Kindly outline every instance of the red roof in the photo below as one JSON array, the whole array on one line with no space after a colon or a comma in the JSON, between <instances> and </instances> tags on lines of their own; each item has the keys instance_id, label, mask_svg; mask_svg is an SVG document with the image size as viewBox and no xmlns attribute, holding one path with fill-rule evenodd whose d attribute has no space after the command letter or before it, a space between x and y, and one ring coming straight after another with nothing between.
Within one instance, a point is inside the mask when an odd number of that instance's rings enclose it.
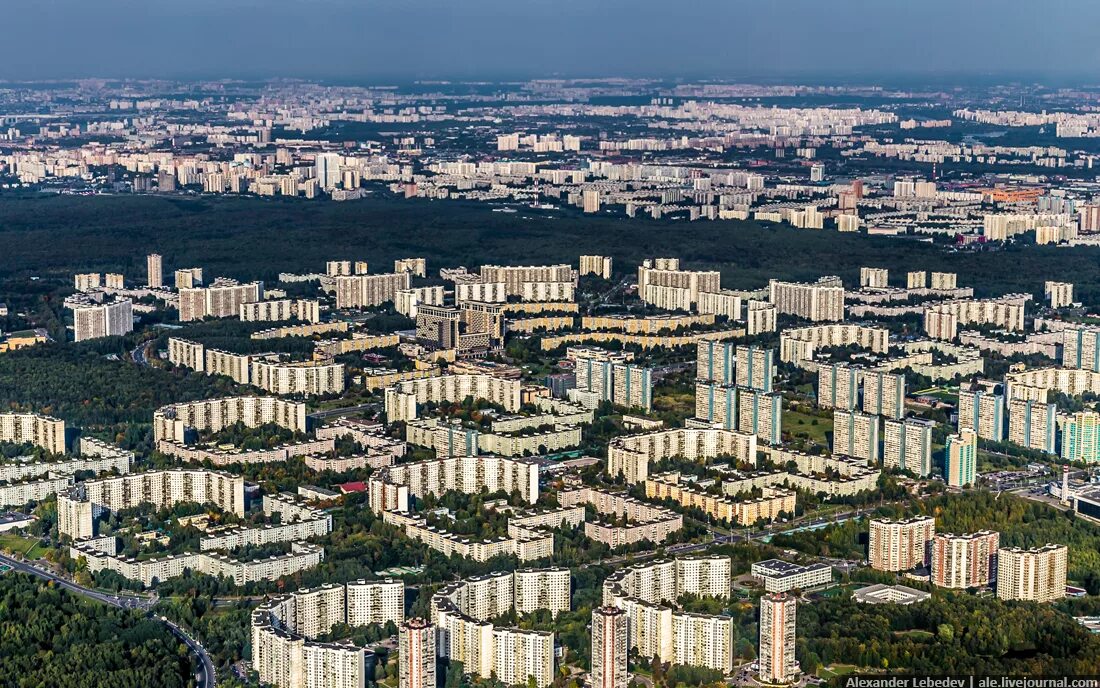
<instances>
[{"instance_id":1,"label":"red roof","mask_svg":"<svg viewBox=\"0 0 1100 688\"><path fill-rule=\"evenodd\" d=\"M337 486L340 491L344 494L363 492L367 489L365 482L359 481L354 481L346 483Z\"/></svg>"}]
</instances>

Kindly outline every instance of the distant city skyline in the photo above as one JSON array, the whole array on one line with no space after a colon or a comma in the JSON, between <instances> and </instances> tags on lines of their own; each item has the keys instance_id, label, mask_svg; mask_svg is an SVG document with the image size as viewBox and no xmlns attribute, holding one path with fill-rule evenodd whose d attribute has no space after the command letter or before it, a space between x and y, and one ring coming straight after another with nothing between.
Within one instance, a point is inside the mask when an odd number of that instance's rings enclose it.
<instances>
[{"instance_id":1,"label":"distant city skyline","mask_svg":"<svg viewBox=\"0 0 1100 688\"><path fill-rule=\"evenodd\" d=\"M1100 4L1081 0L1056 0L1039 4L1023 0L927 1L919 4L854 0L749 3L738 0L700 0L684 4L653 0L586 2L575 0L549 2L408 0L402 3L346 0L236 0L232 2L138 3L132 0L50 0L7 7L4 13L6 56L0 64L0 80L27 80L89 77L240 78L290 77L339 80L486 79L621 75L671 78L916 77L939 79L997 76L1044 80L1088 80L1100 65L1100 48L1091 35L1100 18Z\"/></svg>"}]
</instances>

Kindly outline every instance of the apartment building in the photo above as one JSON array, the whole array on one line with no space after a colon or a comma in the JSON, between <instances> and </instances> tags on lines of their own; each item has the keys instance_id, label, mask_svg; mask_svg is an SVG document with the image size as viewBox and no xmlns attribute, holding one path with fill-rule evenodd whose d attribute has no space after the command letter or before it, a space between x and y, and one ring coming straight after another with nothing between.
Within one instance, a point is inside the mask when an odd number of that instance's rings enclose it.
<instances>
[{"instance_id":1,"label":"apartment building","mask_svg":"<svg viewBox=\"0 0 1100 688\"><path fill-rule=\"evenodd\" d=\"M864 413L881 416L895 420L903 418L905 414L905 378L903 374L880 371L864 371L860 374L863 391L863 401L862 408Z\"/></svg>"},{"instance_id":2,"label":"apartment building","mask_svg":"<svg viewBox=\"0 0 1100 688\"><path fill-rule=\"evenodd\" d=\"M671 500L685 507L698 509L711 516L734 525L752 525L761 520L772 521L785 514L794 514L796 496L793 491L768 486L761 488L762 496L739 500L711 494L679 478L679 474L673 473L646 478L645 485L647 498L662 500Z\"/></svg>"},{"instance_id":3,"label":"apartment building","mask_svg":"<svg viewBox=\"0 0 1100 688\"><path fill-rule=\"evenodd\" d=\"M147 255L146 259L147 273L147 286L151 288L159 288L164 286L163 281L163 269L162 256L156 253Z\"/></svg>"},{"instance_id":4,"label":"apartment building","mask_svg":"<svg viewBox=\"0 0 1100 688\"><path fill-rule=\"evenodd\" d=\"M911 290L916 289L927 289L928 279L926 271L911 271L907 273L907 289Z\"/></svg>"},{"instance_id":5,"label":"apartment building","mask_svg":"<svg viewBox=\"0 0 1100 688\"><path fill-rule=\"evenodd\" d=\"M924 308L924 332L933 339L952 340L957 336L959 325L970 324L988 324L1014 331L1024 331L1025 304L1032 297L1028 294L1011 294L995 299L960 299L934 303Z\"/></svg>"},{"instance_id":6,"label":"apartment building","mask_svg":"<svg viewBox=\"0 0 1100 688\"><path fill-rule=\"evenodd\" d=\"M274 394L283 395L294 395L317 396L342 393L345 388L345 379L344 364L318 361L292 362L261 360L253 361L251 380L252 384Z\"/></svg>"},{"instance_id":7,"label":"apartment building","mask_svg":"<svg viewBox=\"0 0 1100 688\"><path fill-rule=\"evenodd\" d=\"M997 555L999 547L999 533L988 531L980 531L975 533L963 534L936 533L933 540L932 549L931 582L938 587L963 589L988 586L997 581Z\"/></svg>"},{"instance_id":8,"label":"apartment building","mask_svg":"<svg viewBox=\"0 0 1100 688\"><path fill-rule=\"evenodd\" d=\"M1029 399L1014 399L1008 402L1009 420L1009 441L1031 449L1037 449L1051 454L1055 454L1056 420L1057 408L1055 404L1036 401Z\"/></svg>"},{"instance_id":9,"label":"apartment building","mask_svg":"<svg viewBox=\"0 0 1100 688\"><path fill-rule=\"evenodd\" d=\"M591 274L606 280L611 278L612 270L613 260L610 256L587 255L581 255L579 259L579 274L582 276Z\"/></svg>"},{"instance_id":10,"label":"apartment building","mask_svg":"<svg viewBox=\"0 0 1100 688\"><path fill-rule=\"evenodd\" d=\"M735 374L737 363L737 345L729 342L713 341L698 342L697 349L696 374L697 379L719 383L725 385L731 385L735 383ZM766 373L762 370L756 373L759 379Z\"/></svg>"},{"instance_id":11,"label":"apartment building","mask_svg":"<svg viewBox=\"0 0 1100 688\"><path fill-rule=\"evenodd\" d=\"M931 543L935 533L935 519L930 517L916 517L908 519L897 520L883 519L873 519L870 524L869 537L869 560L872 568L883 571L900 572L927 565L930 560Z\"/></svg>"},{"instance_id":12,"label":"apartment building","mask_svg":"<svg viewBox=\"0 0 1100 688\"><path fill-rule=\"evenodd\" d=\"M402 271L398 273L369 275L365 274L339 276L335 278L336 296L336 307L340 309L375 307L395 300L397 292L410 288L410 273Z\"/></svg>"},{"instance_id":13,"label":"apartment building","mask_svg":"<svg viewBox=\"0 0 1100 688\"><path fill-rule=\"evenodd\" d=\"M710 424L717 424L724 429L756 434L761 442L774 445L781 442L782 396L779 392L768 393L697 380L695 391L695 418Z\"/></svg>"},{"instance_id":14,"label":"apartment building","mask_svg":"<svg viewBox=\"0 0 1100 688\"><path fill-rule=\"evenodd\" d=\"M958 415L958 428L974 430L979 438L1000 442L1004 440L1004 410L1005 400L1004 395L994 393L988 388L971 390L960 388L959 392Z\"/></svg>"},{"instance_id":15,"label":"apartment building","mask_svg":"<svg viewBox=\"0 0 1100 688\"><path fill-rule=\"evenodd\" d=\"M168 360L175 366L184 367L201 372L205 372L205 348L203 344L176 337L170 337L168 341Z\"/></svg>"},{"instance_id":16,"label":"apartment building","mask_svg":"<svg viewBox=\"0 0 1100 688\"><path fill-rule=\"evenodd\" d=\"M638 294L642 300L667 310L671 310L670 306L676 306L678 310L693 310L692 306L700 301L700 292L717 293L721 291L721 276L719 271L695 271L649 267L644 264L638 268Z\"/></svg>"},{"instance_id":17,"label":"apartment building","mask_svg":"<svg viewBox=\"0 0 1100 688\"><path fill-rule=\"evenodd\" d=\"M0 413L0 441L16 444L30 443L43 449L53 454L65 454L66 440L66 426L64 421L50 416L30 413Z\"/></svg>"},{"instance_id":18,"label":"apartment building","mask_svg":"<svg viewBox=\"0 0 1100 688\"><path fill-rule=\"evenodd\" d=\"M97 514L107 511L114 512L144 504L150 504L159 508L181 503L213 504L224 511L243 516L245 511L244 478L223 472L200 469L167 469L86 481L70 492L58 495L58 521L60 534L73 536L91 532L93 512Z\"/></svg>"},{"instance_id":19,"label":"apartment building","mask_svg":"<svg viewBox=\"0 0 1100 688\"><path fill-rule=\"evenodd\" d=\"M428 286L396 291L394 302L395 310L399 313L414 320L417 318L418 310L421 304L427 305L440 306L444 305L444 298L445 294L443 286Z\"/></svg>"},{"instance_id":20,"label":"apartment building","mask_svg":"<svg viewBox=\"0 0 1100 688\"><path fill-rule=\"evenodd\" d=\"M210 375L220 375L228 377L241 384L253 384L253 357L247 354L240 354L214 349L206 349L205 354L205 362L201 370Z\"/></svg>"},{"instance_id":21,"label":"apartment building","mask_svg":"<svg viewBox=\"0 0 1100 688\"><path fill-rule=\"evenodd\" d=\"M585 526L585 536L614 548L644 540L658 544L664 541L669 535L682 529L684 517L670 510L616 493L606 492L587 487L561 491L558 496L559 504L567 508L585 504L592 505L598 515L612 515L618 518L625 518L629 525L625 526L611 525L602 521L586 521Z\"/></svg>"},{"instance_id":22,"label":"apartment building","mask_svg":"<svg viewBox=\"0 0 1100 688\"><path fill-rule=\"evenodd\" d=\"M997 551L997 596L1004 600L1022 600L1038 602L1052 602L1063 598L1066 593L1066 585L1068 554L1067 546L1048 544L1034 549L1002 548Z\"/></svg>"},{"instance_id":23,"label":"apartment building","mask_svg":"<svg viewBox=\"0 0 1100 688\"><path fill-rule=\"evenodd\" d=\"M771 393L773 387L775 372L774 359L775 349L754 346L736 346L735 353L735 382L737 386Z\"/></svg>"},{"instance_id":24,"label":"apartment building","mask_svg":"<svg viewBox=\"0 0 1100 688\"><path fill-rule=\"evenodd\" d=\"M1048 302L1049 307L1053 309L1064 308L1070 306L1074 303L1074 287L1073 283L1052 281L1047 280L1044 284L1044 295Z\"/></svg>"},{"instance_id":25,"label":"apartment building","mask_svg":"<svg viewBox=\"0 0 1100 688\"><path fill-rule=\"evenodd\" d=\"M880 459L880 425L878 416L852 411L845 411L838 409L833 413L833 453L871 461L878 463Z\"/></svg>"},{"instance_id":26,"label":"apartment building","mask_svg":"<svg viewBox=\"0 0 1100 688\"><path fill-rule=\"evenodd\" d=\"M100 304L89 303L77 306L73 309L74 325L74 340L77 342L109 336L121 336L133 331L133 302L127 298L116 301Z\"/></svg>"},{"instance_id":27,"label":"apartment building","mask_svg":"<svg viewBox=\"0 0 1100 688\"><path fill-rule=\"evenodd\" d=\"M505 284L501 282L457 282L455 286L455 305L468 301L475 301L485 303L506 303L508 295Z\"/></svg>"},{"instance_id":28,"label":"apartment building","mask_svg":"<svg viewBox=\"0 0 1100 688\"><path fill-rule=\"evenodd\" d=\"M74 274L74 287L77 292L89 292L97 290L101 287L102 281L102 275L99 273Z\"/></svg>"},{"instance_id":29,"label":"apartment building","mask_svg":"<svg viewBox=\"0 0 1100 688\"><path fill-rule=\"evenodd\" d=\"M630 681L628 670L629 643L628 638L629 623L626 613L613 605L593 608L591 620L591 664L590 681L593 688L628 688Z\"/></svg>"},{"instance_id":30,"label":"apartment building","mask_svg":"<svg viewBox=\"0 0 1100 688\"><path fill-rule=\"evenodd\" d=\"M887 419L884 424L884 438L883 467L889 469L894 468L912 473L923 478L932 473L932 430L935 424L919 418L901 420Z\"/></svg>"},{"instance_id":31,"label":"apartment building","mask_svg":"<svg viewBox=\"0 0 1100 688\"><path fill-rule=\"evenodd\" d=\"M201 286L203 282L203 269L198 267L178 269L174 272L174 285L177 289L192 288Z\"/></svg>"},{"instance_id":32,"label":"apartment building","mask_svg":"<svg viewBox=\"0 0 1100 688\"><path fill-rule=\"evenodd\" d=\"M1082 461L1088 463L1100 462L1100 414L1090 411L1082 411L1071 414L1060 416L1061 436L1060 457L1067 461Z\"/></svg>"},{"instance_id":33,"label":"apartment building","mask_svg":"<svg viewBox=\"0 0 1100 688\"><path fill-rule=\"evenodd\" d=\"M945 479L948 485L954 487L962 487L975 484L977 476L976 470L977 462L977 436L972 430L964 429L955 434L947 436L945 444Z\"/></svg>"},{"instance_id":34,"label":"apartment building","mask_svg":"<svg viewBox=\"0 0 1100 688\"><path fill-rule=\"evenodd\" d=\"M860 267L860 285L862 288L875 289L884 289L888 287L888 270L884 268Z\"/></svg>"},{"instance_id":35,"label":"apartment building","mask_svg":"<svg viewBox=\"0 0 1100 688\"><path fill-rule=\"evenodd\" d=\"M569 265L563 264L540 266L512 266L482 265L479 271L481 282L499 282L505 285L506 293L510 296L523 296L525 283L574 283L573 269Z\"/></svg>"},{"instance_id":36,"label":"apartment building","mask_svg":"<svg viewBox=\"0 0 1100 688\"><path fill-rule=\"evenodd\" d=\"M796 599L783 593L765 595L760 602L759 641L758 664L760 668L760 680L766 684L792 683L799 675L799 667L795 656L796 646Z\"/></svg>"},{"instance_id":37,"label":"apartment building","mask_svg":"<svg viewBox=\"0 0 1100 688\"><path fill-rule=\"evenodd\" d=\"M765 301L749 300L746 309L746 320L747 334L751 336L766 332L774 332L777 328L777 310L775 306Z\"/></svg>"},{"instance_id":38,"label":"apartment building","mask_svg":"<svg viewBox=\"0 0 1100 688\"><path fill-rule=\"evenodd\" d=\"M755 464L756 458L757 438L754 434L713 428L677 428L614 438L608 446L608 472L612 475L623 475L629 484L645 481L648 475L650 463L668 457L681 456L687 459L701 459L728 456L734 461L744 461Z\"/></svg>"},{"instance_id":39,"label":"apartment building","mask_svg":"<svg viewBox=\"0 0 1100 688\"><path fill-rule=\"evenodd\" d=\"M1098 346L1098 337L1100 337L1100 328L1086 327L1068 327L1063 330L1063 346L1061 363L1065 367L1100 372L1100 346Z\"/></svg>"},{"instance_id":40,"label":"apartment building","mask_svg":"<svg viewBox=\"0 0 1100 688\"><path fill-rule=\"evenodd\" d=\"M656 656L662 660L696 666L704 666L724 672L732 671L732 626L730 617L702 615L676 611L667 605L692 588L701 592L693 593L723 597L729 595L730 579L722 579L723 566L718 557L701 557L698 564L711 567L708 574L716 574L712 584L702 587L686 579L695 573L693 565L677 568L675 561L663 560L634 565L613 574L603 582L603 605L622 609L627 617L629 646L643 656Z\"/></svg>"},{"instance_id":41,"label":"apartment building","mask_svg":"<svg viewBox=\"0 0 1100 688\"><path fill-rule=\"evenodd\" d=\"M70 475L0 485L0 506L7 507L23 507L32 502L40 502L55 494L61 493L72 485L74 478Z\"/></svg>"},{"instance_id":42,"label":"apartment building","mask_svg":"<svg viewBox=\"0 0 1100 688\"><path fill-rule=\"evenodd\" d=\"M273 581L316 566L324 559L324 550L316 545L294 542L289 553L252 561L237 561L224 554L189 553L139 560L117 556L114 552L78 543L70 546L70 556L75 560L83 558L86 562L88 571L94 573L103 570L112 571L132 581L139 582L145 587L155 587L158 582L183 575L188 571L229 578L238 586L261 581Z\"/></svg>"},{"instance_id":43,"label":"apartment building","mask_svg":"<svg viewBox=\"0 0 1100 688\"><path fill-rule=\"evenodd\" d=\"M242 321L277 321L298 320L304 322L314 323L320 321L320 302L315 299L279 299L244 303L240 305L239 316Z\"/></svg>"},{"instance_id":44,"label":"apartment building","mask_svg":"<svg viewBox=\"0 0 1100 688\"><path fill-rule=\"evenodd\" d=\"M945 291L957 289L957 274L944 272L931 272L931 289Z\"/></svg>"},{"instance_id":45,"label":"apartment building","mask_svg":"<svg viewBox=\"0 0 1100 688\"><path fill-rule=\"evenodd\" d=\"M154 440L185 441L187 428L214 433L239 422L251 427L273 423L295 432L306 432L306 408L304 403L281 400L275 397L241 396L181 403L164 406L153 413Z\"/></svg>"},{"instance_id":46,"label":"apartment building","mask_svg":"<svg viewBox=\"0 0 1100 688\"><path fill-rule=\"evenodd\" d=\"M438 656L462 663L466 673L484 678L494 677L505 683L525 685L532 676L537 687L544 688L554 679L554 638L552 633L494 626L489 620L511 612L514 602L513 573L496 573L448 584L435 593L431 599L432 621L438 627L437 642Z\"/></svg>"},{"instance_id":47,"label":"apartment building","mask_svg":"<svg viewBox=\"0 0 1100 688\"><path fill-rule=\"evenodd\" d=\"M262 604L251 613L252 668L258 673L261 682L282 688L319 688L363 686L367 681L370 650L349 643L341 644L322 643L315 640L338 624L358 625L393 622L403 630L403 584L398 581L357 581L342 585L326 585L316 589L303 589ZM386 588L388 598L402 600L401 606L375 610L363 609L373 603L373 597L361 593L373 587ZM426 631L414 637L421 642L420 649L433 648L435 639L430 627L415 622L412 629ZM426 653L420 658L428 664L417 668L435 675L434 649L429 663ZM435 683L426 683L415 688L431 688ZM416 668L416 663L410 661L408 669ZM402 677L407 668L402 660ZM399 639L399 653L403 646Z\"/></svg>"},{"instance_id":48,"label":"apartment building","mask_svg":"<svg viewBox=\"0 0 1100 688\"><path fill-rule=\"evenodd\" d=\"M424 619L416 618L405 621L399 628L398 643L399 673L398 688L435 688L437 684L436 671L436 627Z\"/></svg>"},{"instance_id":49,"label":"apartment building","mask_svg":"<svg viewBox=\"0 0 1100 688\"><path fill-rule=\"evenodd\" d=\"M490 492L501 490L508 492L517 491L530 503L536 503L538 496L538 462L532 459L489 456L458 456L448 458L406 463L382 469L370 478L371 487L376 483L403 486L408 488L407 494L416 498L456 490L469 494L475 494L484 488ZM385 494L382 503L375 503L373 488L371 494L371 509L380 514L392 500Z\"/></svg>"},{"instance_id":50,"label":"apartment building","mask_svg":"<svg viewBox=\"0 0 1100 688\"><path fill-rule=\"evenodd\" d=\"M852 324L835 323L833 324L785 329L780 334L780 359L785 362L797 363L812 360L816 349L823 347L850 346L854 345L880 353L889 351L889 330L883 327Z\"/></svg>"},{"instance_id":51,"label":"apartment building","mask_svg":"<svg viewBox=\"0 0 1100 688\"><path fill-rule=\"evenodd\" d=\"M418 257L420 258L407 258L395 260L393 273L408 272L414 276L426 278L427 276L426 258Z\"/></svg>"},{"instance_id":52,"label":"apartment building","mask_svg":"<svg viewBox=\"0 0 1100 688\"><path fill-rule=\"evenodd\" d=\"M417 415L417 405L429 402L461 402L467 397L486 400L504 407L506 411L515 412L520 409L520 397L521 381L510 380L486 374L456 374L452 375L440 375L401 382L385 390L385 411L389 421L415 419Z\"/></svg>"},{"instance_id":53,"label":"apartment building","mask_svg":"<svg viewBox=\"0 0 1100 688\"><path fill-rule=\"evenodd\" d=\"M218 278L208 287L183 288L179 290L179 317L181 322L197 321L209 317L220 318L239 317L241 304L261 301L264 291L262 282L240 283L235 280L224 278Z\"/></svg>"},{"instance_id":54,"label":"apartment building","mask_svg":"<svg viewBox=\"0 0 1100 688\"><path fill-rule=\"evenodd\" d=\"M769 302L775 305L779 314L791 315L814 322L833 321L842 321L844 317L844 289L841 280L836 277L822 277L815 283L798 283L769 280Z\"/></svg>"},{"instance_id":55,"label":"apartment building","mask_svg":"<svg viewBox=\"0 0 1100 688\"><path fill-rule=\"evenodd\" d=\"M848 411L859 409L861 369L857 366L840 363L833 363L818 366L818 378L817 405L822 408L830 408Z\"/></svg>"},{"instance_id":56,"label":"apartment building","mask_svg":"<svg viewBox=\"0 0 1100 688\"><path fill-rule=\"evenodd\" d=\"M575 361L576 389L580 391L594 393L600 401L609 401L620 406L635 407L650 410L652 405L652 375L650 369L629 363L606 360L610 358L587 351L576 354Z\"/></svg>"},{"instance_id":57,"label":"apartment building","mask_svg":"<svg viewBox=\"0 0 1100 688\"><path fill-rule=\"evenodd\" d=\"M800 565L777 559L771 559L753 563L750 570L752 577L763 584L765 591L769 593L782 593L794 590L808 591L825 587L831 584L833 579L832 567L827 564L819 563Z\"/></svg>"}]
</instances>

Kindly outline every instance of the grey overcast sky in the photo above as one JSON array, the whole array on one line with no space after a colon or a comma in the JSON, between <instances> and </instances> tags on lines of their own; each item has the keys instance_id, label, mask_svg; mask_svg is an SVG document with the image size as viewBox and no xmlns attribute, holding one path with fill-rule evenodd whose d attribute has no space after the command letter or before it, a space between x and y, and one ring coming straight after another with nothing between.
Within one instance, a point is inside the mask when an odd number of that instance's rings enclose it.
<instances>
[{"instance_id":1,"label":"grey overcast sky","mask_svg":"<svg viewBox=\"0 0 1100 688\"><path fill-rule=\"evenodd\" d=\"M391 81L419 78L502 78L544 76L778 77L915 75L950 78L974 75L1100 80L1100 0L596 0L4 0L0 5L0 80L83 77L294 77Z\"/></svg>"}]
</instances>

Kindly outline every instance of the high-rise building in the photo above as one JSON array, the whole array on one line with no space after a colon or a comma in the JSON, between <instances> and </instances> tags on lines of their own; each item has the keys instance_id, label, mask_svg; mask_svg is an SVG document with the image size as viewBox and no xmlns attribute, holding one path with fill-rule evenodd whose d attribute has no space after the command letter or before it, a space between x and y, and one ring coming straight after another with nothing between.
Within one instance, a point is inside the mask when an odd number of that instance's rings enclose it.
<instances>
[{"instance_id":1,"label":"high-rise building","mask_svg":"<svg viewBox=\"0 0 1100 688\"><path fill-rule=\"evenodd\" d=\"M861 267L860 272L860 283L861 287L875 289L884 289L888 287L888 277L889 273L887 269L883 268Z\"/></svg>"},{"instance_id":2,"label":"high-rise building","mask_svg":"<svg viewBox=\"0 0 1100 688\"><path fill-rule=\"evenodd\" d=\"M1004 437L1004 408L1005 400L1003 394L996 394L986 389L971 390L960 389L959 393L958 416L958 430L969 429L974 431L980 438L995 441L1002 441Z\"/></svg>"},{"instance_id":3,"label":"high-rise building","mask_svg":"<svg viewBox=\"0 0 1100 688\"><path fill-rule=\"evenodd\" d=\"M399 677L398 688L436 688L436 627L422 618L412 618L401 624L399 631Z\"/></svg>"},{"instance_id":4,"label":"high-rise building","mask_svg":"<svg viewBox=\"0 0 1100 688\"><path fill-rule=\"evenodd\" d=\"M612 271L612 258L608 256L590 255L581 255L579 263L579 275L593 274L604 279L610 279Z\"/></svg>"},{"instance_id":5,"label":"high-rise building","mask_svg":"<svg viewBox=\"0 0 1100 688\"><path fill-rule=\"evenodd\" d=\"M759 656L760 678L763 683L769 684L792 683L799 675L799 667L795 657L796 641L796 599L783 593L765 595L761 600L759 628Z\"/></svg>"},{"instance_id":6,"label":"high-rise building","mask_svg":"<svg viewBox=\"0 0 1100 688\"><path fill-rule=\"evenodd\" d=\"M935 533L935 519L931 517L915 517L901 520L873 519L870 524L869 535L869 559L872 569L895 572L906 571L929 564L930 546Z\"/></svg>"},{"instance_id":7,"label":"high-rise building","mask_svg":"<svg viewBox=\"0 0 1100 688\"><path fill-rule=\"evenodd\" d=\"M1062 427L1060 457L1068 461L1083 461L1087 463L1093 463L1100 462L1100 414L1090 411L1081 411L1071 415L1061 416L1060 421Z\"/></svg>"},{"instance_id":8,"label":"high-rise building","mask_svg":"<svg viewBox=\"0 0 1100 688\"><path fill-rule=\"evenodd\" d=\"M860 368L843 363L819 364L818 371L818 384L817 401L819 406L823 408L831 408L849 411L859 407L859 394Z\"/></svg>"},{"instance_id":9,"label":"high-rise building","mask_svg":"<svg viewBox=\"0 0 1100 688\"><path fill-rule=\"evenodd\" d=\"M776 306L778 313L791 315L815 322L826 321L842 321L844 317L844 287L839 277L823 277L815 283L796 283L773 280L769 281L769 301Z\"/></svg>"},{"instance_id":10,"label":"high-rise building","mask_svg":"<svg viewBox=\"0 0 1100 688\"><path fill-rule=\"evenodd\" d=\"M976 480L977 436L971 429L962 429L959 433L947 436L945 447L945 464L944 471L947 484L953 487L961 487L974 484Z\"/></svg>"},{"instance_id":11,"label":"high-rise building","mask_svg":"<svg viewBox=\"0 0 1100 688\"><path fill-rule=\"evenodd\" d=\"M940 587L965 589L990 585L996 581L997 553L999 546L999 534L991 531L982 531L973 533L960 535L945 533L936 534L933 539L932 551L931 582Z\"/></svg>"},{"instance_id":12,"label":"high-rise building","mask_svg":"<svg viewBox=\"0 0 1100 688\"><path fill-rule=\"evenodd\" d=\"M181 322L197 321L209 317L222 318L239 317L241 304L260 301L263 294L263 282L255 282L242 284L232 279L218 278L208 287L183 288L179 290L179 318Z\"/></svg>"},{"instance_id":13,"label":"high-rise building","mask_svg":"<svg viewBox=\"0 0 1100 688\"><path fill-rule=\"evenodd\" d=\"M927 287L927 273L924 271L911 271L907 273L907 289L923 289Z\"/></svg>"},{"instance_id":14,"label":"high-rise building","mask_svg":"<svg viewBox=\"0 0 1100 688\"><path fill-rule=\"evenodd\" d=\"M1014 399L1009 402L1009 441L1031 449L1037 449L1051 454L1055 453L1056 419L1056 404L1035 401L1028 399Z\"/></svg>"},{"instance_id":15,"label":"high-rise building","mask_svg":"<svg viewBox=\"0 0 1100 688\"><path fill-rule=\"evenodd\" d=\"M878 462L880 458L880 444L879 421L878 416L866 414L855 411L843 411L838 409L834 411L833 418L834 422L833 433L833 453Z\"/></svg>"},{"instance_id":16,"label":"high-rise building","mask_svg":"<svg viewBox=\"0 0 1100 688\"><path fill-rule=\"evenodd\" d=\"M101 304L95 304L81 305L74 308L74 340L78 342L107 336L122 335L133 331L133 318L132 303L128 298L118 301Z\"/></svg>"},{"instance_id":17,"label":"high-rise building","mask_svg":"<svg viewBox=\"0 0 1100 688\"><path fill-rule=\"evenodd\" d=\"M342 160L340 155L335 153L320 153L315 158L315 176L318 180L320 186L323 190L328 191L336 187L342 180L341 164Z\"/></svg>"},{"instance_id":18,"label":"high-rise building","mask_svg":"<svg viewBox=\"0 0 1100 688\"><path fill-rule=\"evenodd\" d=\"M174 282L177 289L198 287L202 285L203 279L203 269L199 267L177 269L174 274Z\"/></svg>"},{"instance_id":19,"label":"high-rise building","mask_svg":"<svg viewBox=\"0 0 1100 688\"><path fill-rule=\"evenodd\" d=\"M1055 309L1067 307L1073 304L1073 299L1074 285L1068 282L1046 281L1044 284L1044 295L1048 300L1050 308Z\"/></svg>"},{"instance_id":20,"label":"high-rise building","mask_svg":"<svg viewBox=\"0 0 1100 688\"><path fill-rule=\"evenodd\" d=\"M158 288L163 286L163 279L162 256L156 253L147 255L147 286L154 288Z\"/></svg>"},{"instance_id":21,"label":"high-rise building","mask_svg":"<svg viewBox=\"0 0 1100 688\"><path fill-rule=\"evenodd\" d=\"M1039 602L1052 602L1063 598L1066 593L1067 559L1067 547L1063 545L1048 544L1037 549L1003 548L997 552L997 597L1006 600L1023 600Z\"/></svg>"},{"instance_id":22,"label":"high-rise building","mask_svg":"<svg viewBox=\"0 0 1100 688\"><path fill-rule=\"evenodd\" d=\"M600 196L599 189L585 189L582 196L583 212L588 213L597 213L600 209Z\"/></svg>"},{"instance_id":23,"label":"high-rise building","mask_svg":"<svg viewBox=\"0 0 1100 688\"><path fill-rule=\"evenodd\" d=\"M408 290L410 282L410 273L404 271L399 273L367 275L344 275L336 277L336 292L337 308L360 308L377 306L394 300L398 291Z\"/></svg>"},{"instance_id":24,"label":"high-rise building","mask_svg":"<svg viewBox=\"0 0 1100 688\"><path fill-rule=\"evenodd\" d=\"M863 385L863 412L870 414L879 415L894 419L902 419L905 414L905 379L903 374L878 371L864 371L861 376Z\"/></svg>"},{"instance_id":25,"label":"high-rise building","mask_svg":"<svg viewBox=\"0 0 1100 688\"><path fill-rule=\"evenodd\" d=\"M933 422L920 419L907 419L903 420L886 420L884 424L884 441L883 466L888 469L893 468L910 472L922 477L929 475L932 470L932 454L931 450Z\"/></svg>"},{"instance_id":26,"label":"high-rise building","mask_svg":"<svg viewBox=\"0 0 1100 688\"><path fill-rule=\"evenodd\" d=\"M591 688L625 688L629 685L628 662L629 647L628 636L628 621L626 612L618 607L606 606L593 609L591 620Z\"/></svg>"},{"instance_id":27,"label":"high-rise building","mask_svg":"<svg viewBox=\"0 0 1100 688\"><path fill-rule=\"evenodd\" d=\"M1063 342L1062 365L1068 368L1085 369L1100 373L1100 347L1097 342L1100 337L1100 328L1086 327L1070 327L1063 330Z\"/></svg>"},{"instance_id":28,"label":"high-rise building","mask_svg":"<svg viewBox=\"0 0 1100 688\"><path fill-rule=\"evenodd\" d=\"M765 348L754 346L736 346L735 382L737 386L766 392L772 391L775 372L774 359L775 350L771 348Z\"/></svg>"}]
</instances>

